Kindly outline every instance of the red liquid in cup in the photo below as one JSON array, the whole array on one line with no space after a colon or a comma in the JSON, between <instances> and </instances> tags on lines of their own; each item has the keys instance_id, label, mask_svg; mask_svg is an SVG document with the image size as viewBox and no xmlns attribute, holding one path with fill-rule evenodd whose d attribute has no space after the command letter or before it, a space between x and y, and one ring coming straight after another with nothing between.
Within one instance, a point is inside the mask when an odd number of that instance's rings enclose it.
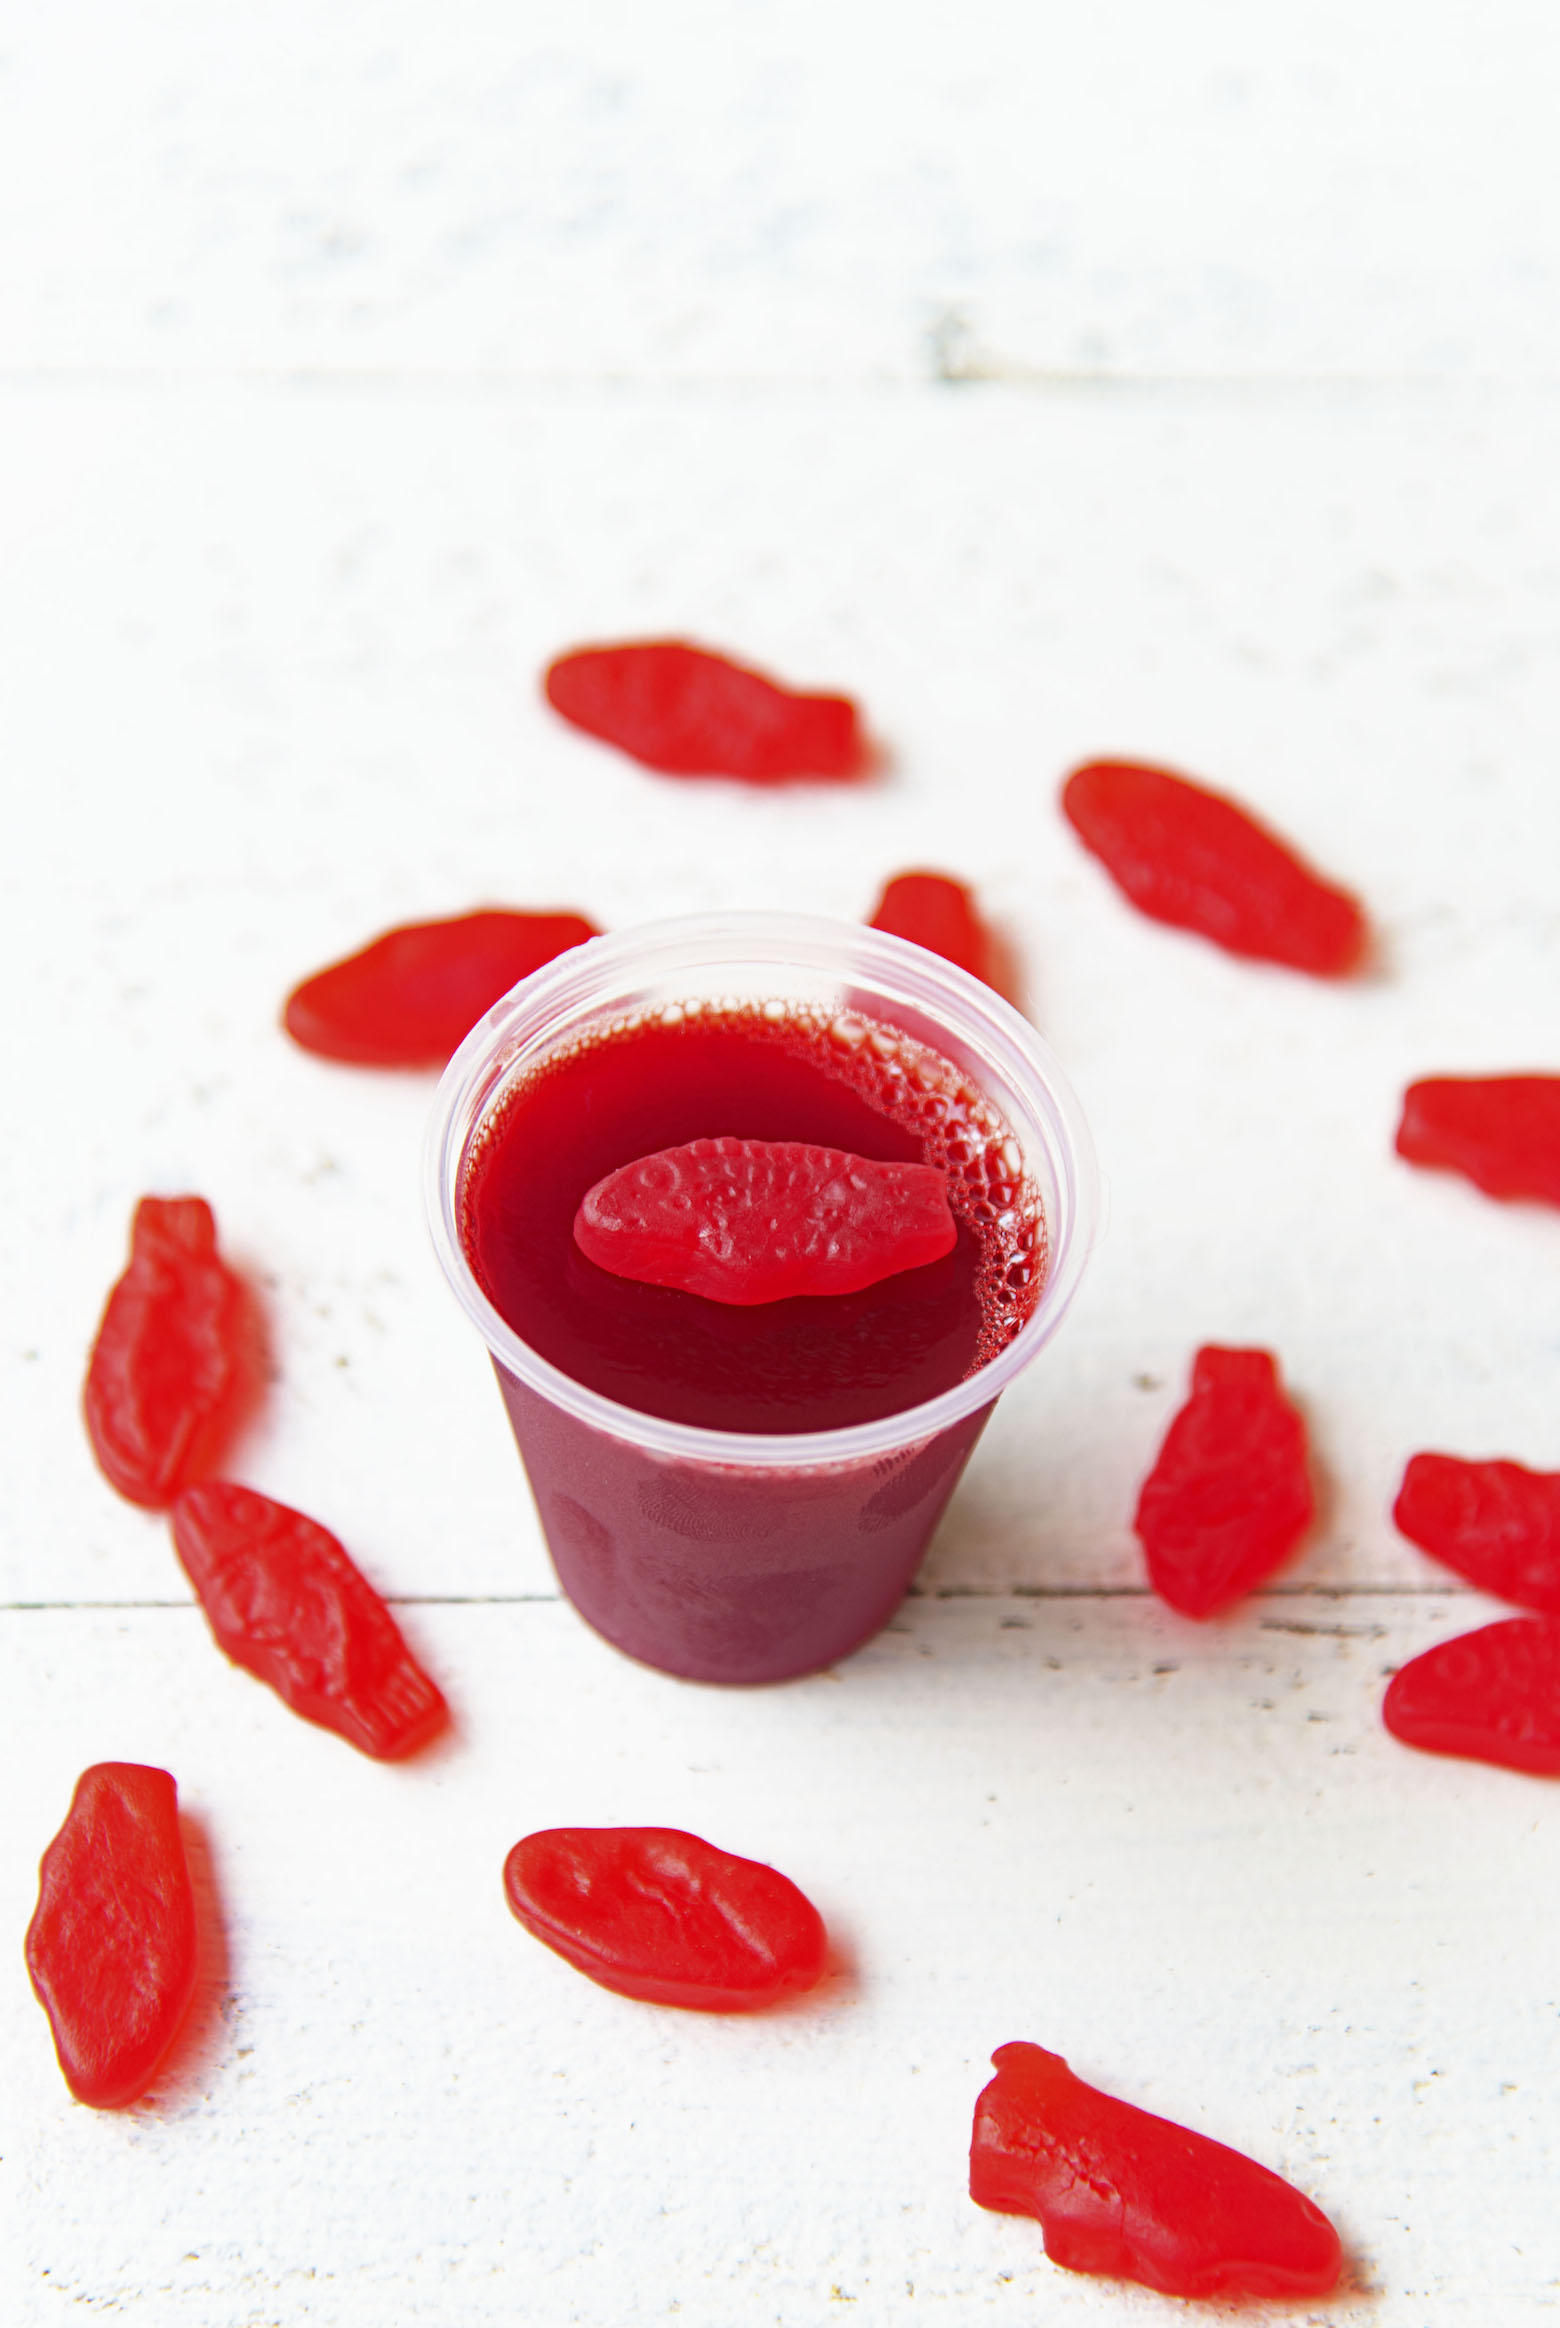
<instances>
[{"instance_id":1,"label":"red liquid in cup","mask_svg":"<svg viewBox=\"0 0 1560 2328\"><path fill-rule=\"evenodd\" d=\"M1044 1225L1006 1127L965 1076L921 1045L860 1018L708 1008L593 1031L514 1086L472 1143L458 1197L461 1244L487 1299L532 1350L585 1387L641 1413L713 1431L774 1434L835 1430L893 1415L948 1391L1005 1347L1032 1312L1045 1270ZM900 1599L990 1409L884 1456L771 1468L658 1453L568 1415L497 1367L561 1582L583 1615L615 1644L645 1661L691 1677L744 1682L778 1678L827 1664L876 1630ZM573 1242L572 1223L584 1191L616 1167L656 1150L719 1135L817 1143L881 1160L927 1161L946 1170L959 1239L946 1258L853 1293L740 1308L617 1277L588 1261Z\"/></svg>"}]
</instances>

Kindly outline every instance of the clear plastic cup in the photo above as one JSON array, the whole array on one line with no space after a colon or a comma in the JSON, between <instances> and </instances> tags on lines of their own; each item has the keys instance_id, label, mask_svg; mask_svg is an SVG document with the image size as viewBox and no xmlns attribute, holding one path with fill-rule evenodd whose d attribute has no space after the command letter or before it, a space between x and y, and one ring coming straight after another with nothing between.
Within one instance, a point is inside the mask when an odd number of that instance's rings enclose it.
<instances>
[{"instance_id":1,"label":"clear plastic cup","mask_svg":"<svg viewBox=\"0 0 1560 2328\"><path fill-rule=\"evenodd\" d=\"M1095 1233L1097 1181L1092 1145L1078 1102L1044 1041L992 989L922 948L867 928L781 913L747 912L677 919L623 931L569 951L522 982L469 1033L440 1083L427 1149L427 1201L435 1246L458 1301L487 1344L561 1586L576 1609L605 1639L636 1659L681 1677L725 1683L768 1683L828 1666L873 1636L898 1607L998 1395L1050 1340L1073 1298ZM989 1362L940 1396L864 1425L805 1432L730 1432L661 1420L593 1392L534 1352L489 1302L466 1257L459 1228L462 1181L476 1136L516 1083L592 1027L693 1003L775 1002L859 1013L925 1043L977 1085L1018 1143L1046 1220L1048 1265L1036 1306L1019 1333Z\"/></svg>"}]
</instances>

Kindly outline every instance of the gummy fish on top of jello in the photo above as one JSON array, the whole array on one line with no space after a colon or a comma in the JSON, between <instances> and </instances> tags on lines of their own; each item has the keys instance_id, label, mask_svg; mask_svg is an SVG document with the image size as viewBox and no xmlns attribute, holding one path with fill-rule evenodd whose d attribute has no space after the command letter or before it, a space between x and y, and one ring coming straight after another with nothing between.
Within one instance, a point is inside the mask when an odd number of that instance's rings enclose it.
<instances>
[{"instance_id":1,"label":"gummy fish on top of jello","mask_svg":"<svg viewBox=\"0 0 1560 2328\"><path fill-rule=\"evenodd\" d=\"M1096 1174L1086 1125L1059 1066L1033 1029L986 985L922 948L873 930L778 914L732 914L647 926L577 948L521 984L450 1062L430 1138L428 1195L435 1241L456 1296L487 1341L558 1575L579 1613L629 1655L691 1679L752 1682L816 1670L866 1641L897 1607L998 1394L1050 1338L1074 1294L1093 1231Z\"/></svg>"}]
</instances>

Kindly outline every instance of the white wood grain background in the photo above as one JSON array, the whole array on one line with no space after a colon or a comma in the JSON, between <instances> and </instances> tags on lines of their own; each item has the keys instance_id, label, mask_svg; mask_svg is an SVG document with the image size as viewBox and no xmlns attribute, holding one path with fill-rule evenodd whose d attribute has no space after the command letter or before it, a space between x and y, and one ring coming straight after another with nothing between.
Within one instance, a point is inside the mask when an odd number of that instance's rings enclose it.
<instances>
[{"instance_id":1,"label":"white wood grain background","mask_svg":"<svg viewBox=\"0 0 1560 2328\"><path fill-rule=\"evenodd\" d=\"M1314 2193L1345 2234L1351 2288L1280 2317L1384 2328L1525 2328L1560 2308L1560 1799L1547 1783L1406 1754L1379 1731L1382 1676L1421 1646L1492 1614L1394 1536L1386 1512L1405 1455L1425 1445L1560 1468L1560 1220L1397 1165L1390 1142L1402 1082L1434 1069L1560 1066L1560 223L1552 133L1560 32L1537 0L1483 6L870 4L278 5L217 13L184 0L14 0L0 28L0 761L6 788L0 1634L9 1774L0 1821L0 2319L33 2328L83 2315L179 2328L954 2322L1168 2321L1181 2307L1049 2267L1035 2225L980 2214L963 2194L969 2115L995 2044L1031 2036L1104 2085L1246 2148ZM750 1695L680 1686L617 1659L559 1604L483 1359L440 1287L418 1214L417 1157L432 1081L334 1070L287 1047L274 1016L293 980L391 921L492 901L579 906L606 924L727 903L863 914L886 874L920 860L970 877L1023 953L1030 1006L1080 1084L1110 1182L1110 1226L1065 1337L1004 1405L900 1621L837 1673ZM278 1382L233 1467L336 1528L387 1592L457 1708L452 1738L410 1769L383 1771L294 1719L211 1648L158 1522L117 1501L92 1468L76 1414L82 1363L137 1194L198 1188L266 1297ZM221 1934L192 2036L145 2107L99 2116L69 2102L20 1961L37 1860L86 1762L158 1760L177 1774ZM786 1868L825 1910L841 1965L820 1996L770 2020L726 2024L636 2008L583 1984L512 1925L498 1883L507 1846L537 1824L679 1822ZM1066 768L1103 750L1164 758L1239 792L1368 898L1383 938L1375 975L1344 991L1242 966L1130 916L1055 811ZM578 639L673 628L861 697L893 763L876 788L767 797L660 781L561 730L537 699L539 665ZM1129 1512L1203 1339L1267 1342L1306 1407L1327 1495L1315 1539L1267 1593L1200 1629L1145 1596Z\"/></svg>"}]
</instances>

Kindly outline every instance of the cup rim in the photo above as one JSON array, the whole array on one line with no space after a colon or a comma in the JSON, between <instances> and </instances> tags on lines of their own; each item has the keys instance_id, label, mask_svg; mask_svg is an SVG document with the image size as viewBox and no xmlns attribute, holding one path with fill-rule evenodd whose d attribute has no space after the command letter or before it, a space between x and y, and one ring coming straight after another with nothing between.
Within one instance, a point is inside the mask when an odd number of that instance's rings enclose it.
<instances>
[{"instance_id":1,"label":"cup rim","mask_svg":"<svg viewBox=\"0 0 1560 2328\"><path fill-rule=\"evenodd\" d=\"M769 910L735 910L635 924L569 949L518 983L475 1024L451 1059L436 1093L424 1151L424 1198L434 1249L456 1298L501 1368L569 1416L649 1452L748 1469L790 1470L860 1462L920 1443L990 1405L1050 1339L1070 1306L1097 1233L1100 1185L1093 1143L1077 1095L1048 1044L1006 999L969 973L918 945L863 925ZM867 1423L795 1433L733 1432L651 1416L588 1388L532 1349L487 1299L461 1247L457 1211L460 1183L472 1136L506 1081L501 1073L483 1106L475 1105L503 1052L518 1050L521 1028L563 1030L569 1013L637 970L649 977L664 958L678 955L689 972L741 955L750 966L772 953L777 971L788 965L870 981L874 969L979 1056L1017 1082L1045 1132L1062 1202L1060 1223L1048 1219L1048 1268L1034 1312L1015 1337L977 1371L937 1396Z\"/></svg>"}]
</instances>

